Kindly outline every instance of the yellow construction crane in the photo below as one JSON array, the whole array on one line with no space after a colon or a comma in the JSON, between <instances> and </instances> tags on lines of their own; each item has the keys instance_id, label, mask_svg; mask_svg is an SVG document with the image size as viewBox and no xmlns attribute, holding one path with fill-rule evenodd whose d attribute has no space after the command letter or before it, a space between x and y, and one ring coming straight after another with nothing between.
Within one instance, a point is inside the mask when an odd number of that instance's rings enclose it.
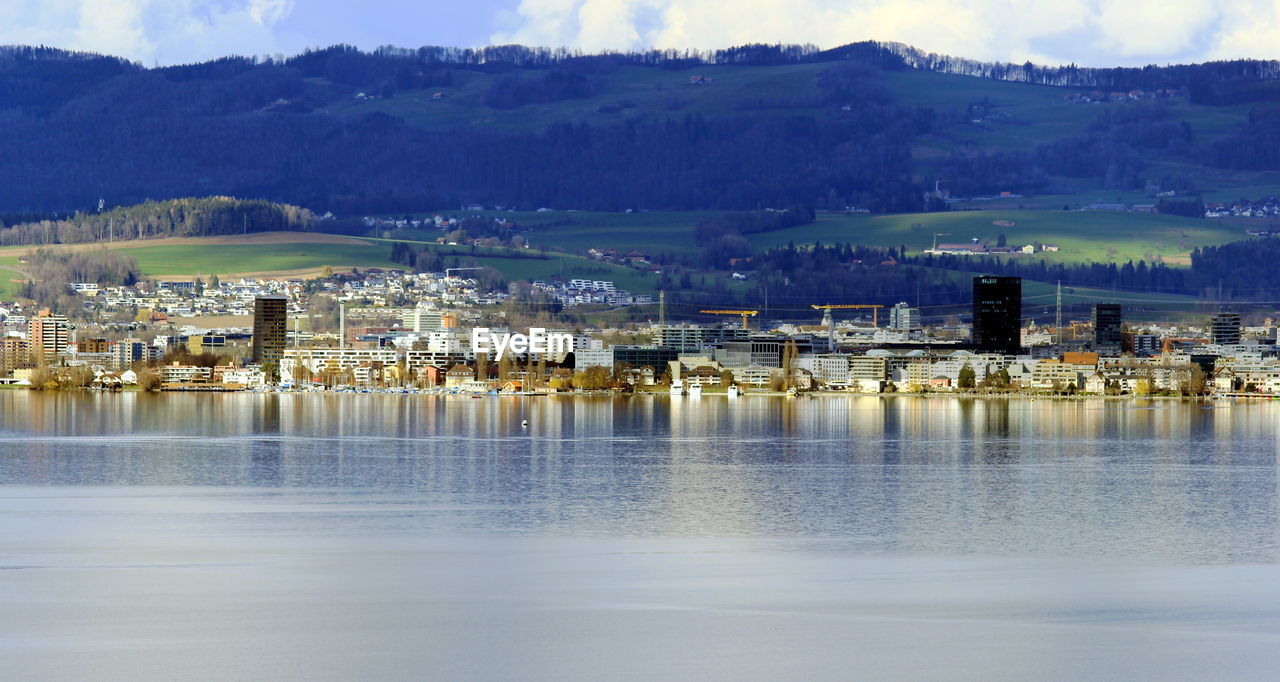
<instances>
[{"instance_id":1,"label":"yellow construction crane","mask_svg":"<svg viewBox=\"0 0 1280 682\"><path fill-rule=\"evenodd\" d=\"M701 310L700 314L727 315L740 315L742 318L742 330L749 330L749 317L753 317L758 314L759 310Z\"/></svg>"},{"instance_id":2,"label":"yellow construction crane","mask_svg":"<svg viewBox=\"0 0 1280 682\"><path fill-rule=\"evenodd\" d=\"M816 310L825 310L824 317L830 317L830 311L838 309L873 309L873 326L878 327L878 309L885 307L879 304L829 304L819 305L815 304L810 306Z\"/></svg>"}]
</instances>

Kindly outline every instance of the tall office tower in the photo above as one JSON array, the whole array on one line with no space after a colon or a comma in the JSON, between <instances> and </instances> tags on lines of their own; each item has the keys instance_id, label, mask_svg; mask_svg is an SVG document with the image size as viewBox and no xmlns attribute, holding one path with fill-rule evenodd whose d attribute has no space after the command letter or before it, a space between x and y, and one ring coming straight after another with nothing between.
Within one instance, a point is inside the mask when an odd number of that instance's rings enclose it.
<instances>
[{"instance_id":1,"label":"tall office tower","mask_svg":"<svg viewBox=\"0 0 1280 682\"><path fill-rule=\"evenodd\" d=\"M906 302L901 302L890 308L890 322L889 327L894 330L907 331L921 329L919 312L918 308L909 307Z\"/></svg>"},{"instance_id":2,"label":"tall office tower","mask_svg":"<svg viewBox=\"0 0 1280 682\"><path fill-rule=\"evenodd\" d=\"M54 315L47 309L43 309L38 312L37 316L29 321L29 341L31 349L40 365L53 365L57 363L58 356L66 352L67 346L69 327L66 317L59 315Z\"/></svg>"},{"instance_id":3,"label":"tall office tower","mask_svg":"<svg viewBox=\"0 0 1280 682\"><path fill-rule=\"evenodd\" d=\"M1210 323L1210 336L1213 344L1239 344L1241 339L1241 317L1239 313L1227 312L1220 312L1212 316Z\"/></svg>"},{"instance_id":4,"label":"tall office tower","mask_svg":"<svg viewBox=\"0 0 1280 682\"><path fill-rule=\"evenodd\" d=\"M972 336L974 345L979 352L990 352L1016 356L1020 349L1021 307L1021 279L1016 277L980 276L973 279L973 317Z\"/></svg>"},{"instance_id":5,"label":"tall office tower","mask_svg":"<svg viewBox=\"0 0 1280 682\"><path fill-rule=\"evenodd\" d=\"M1093 326L1093 350L1101 355L1108 356L1119 356L1122 350L1122 337L1121 333L1122 319L1122 310L1120 304L1095 304L1093 308L1092 322Z\"/></svg>"},{"instance_id":6,"label":"tall office tower","mask_svg":"<svg viewBox=\"0 0 1280 682\"><path fill-rule=\"evenodd\" d=\"M254 364L273 363L278 369L286 344L287 310L287 298L283 296L262 296L255 299L252 358Z\"/></svg>"}]
</instances>

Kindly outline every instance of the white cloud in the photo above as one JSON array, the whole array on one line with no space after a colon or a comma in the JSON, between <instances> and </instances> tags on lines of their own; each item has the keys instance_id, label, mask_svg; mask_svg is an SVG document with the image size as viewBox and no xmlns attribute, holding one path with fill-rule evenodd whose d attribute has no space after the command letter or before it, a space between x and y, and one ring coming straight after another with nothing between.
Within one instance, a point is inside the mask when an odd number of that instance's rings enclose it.
<instances>
[{"instance_id":1,"label":"white cloud","mask_svg":"<svg viewBox=\"0 0 1280 682\"><path fill-rule=\"evenodd\" d=\"M713 49L752 42L813 44L829 47L867 39L904 42L926 50L980 59L1106 65L1237 57L1280 58L1280 0L971 0L967 2L936 0L739 0L730 3L721 0L522 0L491 37L492 42L599 49L688 48Z\"/></svg>"},{"instance_id":2,"label":"white cloud","mask_svg":"<svg viewBox=\"0 0 1280 682\"><path fill-rule=\"evenodd\" d=\"M248 55L276 52L276 40L271 29L293 10L294 0L0 0L0 44L42 44L68 49L115 55L142 62L167 64L191 62L233 54Z\"/></svg>"}]
</instances>

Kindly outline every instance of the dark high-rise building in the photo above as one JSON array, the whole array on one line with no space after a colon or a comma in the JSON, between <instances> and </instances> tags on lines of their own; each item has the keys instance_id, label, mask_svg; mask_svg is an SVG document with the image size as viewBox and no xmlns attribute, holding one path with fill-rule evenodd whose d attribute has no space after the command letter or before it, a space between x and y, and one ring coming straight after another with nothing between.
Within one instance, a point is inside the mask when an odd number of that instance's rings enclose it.
<instances>
[{"instance_id":1,"label":"dark high-rise building","mask_svg":"<svg viewBox=\"0 0 1280 682\"><path fill-rule=\"evenodd\" d=\"M1095 304L1093 308L1092 324L1093 328L1093 350L1101 355L1108 356L1119 356L1122 350L1122 310L1120 304Z\"/></svg>"},{"instance_id":2,"label":"dark high-rise building","mask_svg":"<svg viewBox=\"0 0 1280 682\"><path fill-rule=\"evenodd\" d=\"M255 298L252 357L252 361L257 364L272 363L278 368L286 346L287 314L287 298L283 296L264 296Z\"/></svg>"},{"instance_id":3,"label":"dark high-rise building","mask_svg":"<svg viewBox=\"0 0 1280 682\"><path fill-rule=\"evenodd\" d=\"M1241 317L1239 313L1227 312L1221 312L1212 316L1210 323L1210 334L1213 344L1239 344L1241 339Z\"/></svg>"},{"instance_id":4,"label":"dark high-rise building","mask_svg":"<svg viewBox=\"0 0 1280 682\"><path fill-rule=\"evenodd\" d=\"M1016 355L1021 348L1021 279L1016 277L980 276L973 279L973 314L972 337L976 351Z\"/></svg>"}]
</instances>

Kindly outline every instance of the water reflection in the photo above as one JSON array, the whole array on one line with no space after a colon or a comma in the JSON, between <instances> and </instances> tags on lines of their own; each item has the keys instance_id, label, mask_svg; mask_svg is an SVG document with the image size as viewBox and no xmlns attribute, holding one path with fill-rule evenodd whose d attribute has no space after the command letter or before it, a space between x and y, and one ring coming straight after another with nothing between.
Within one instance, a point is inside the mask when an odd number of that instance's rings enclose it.
<instances>
[{"instance_id":1,"label":"water reflection","mask_svg":"<svg viewBox=\"0 0 1280 682\"><path fill-rule=\"evenodd\" d=\"M929 399L873 396L805 399L535 398L469 398L361 395L144 395L47 394L0 392L0 483L9 485L192 486L338 491L359 501L409 509L396 520L406 532L423 528L557 534L834 538L871 551L1148 555L1195 561L1273 561L1277 551L1276 429L1280 407L1268 404L1224 404L1214 407L1168 402Z\"/></svg>"}]
</instances>

